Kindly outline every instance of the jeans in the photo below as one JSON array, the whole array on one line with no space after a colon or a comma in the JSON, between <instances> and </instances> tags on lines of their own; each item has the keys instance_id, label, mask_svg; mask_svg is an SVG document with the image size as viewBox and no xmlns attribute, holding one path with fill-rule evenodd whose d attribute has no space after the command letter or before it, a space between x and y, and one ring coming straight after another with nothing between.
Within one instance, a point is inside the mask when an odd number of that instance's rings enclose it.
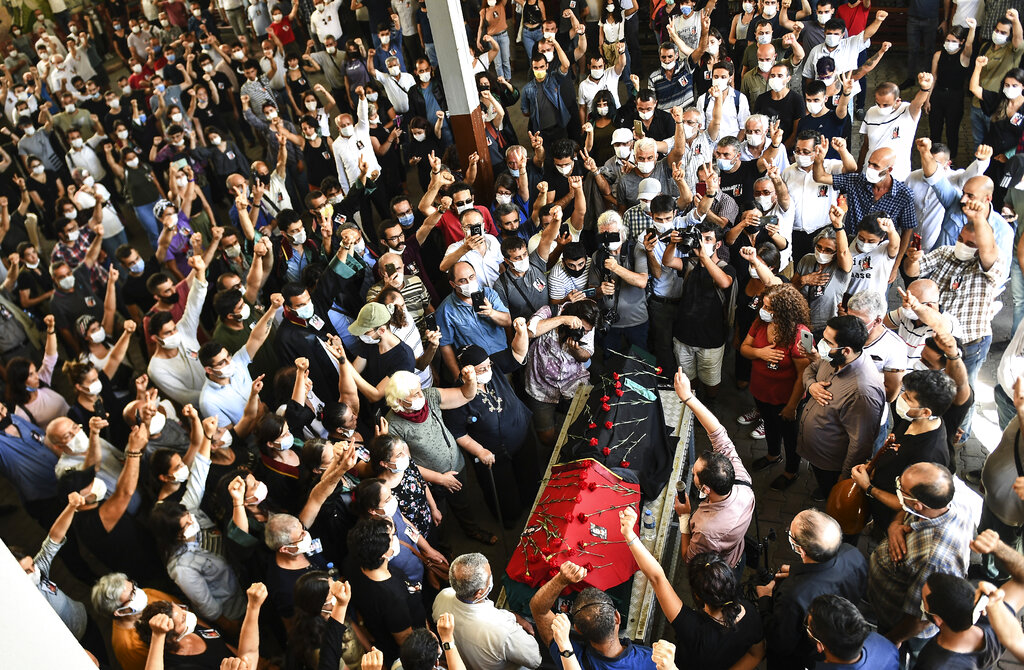
<instances>
[{"instance_id":1,"label":"jeans","mask_svg":"<svg viewBox=\"0 0 1024 670\"><path fill-rule=\"evenodd\" d=\"M785 445L786 457L785 470L787 474L796 474L799 470L801 458L797 453L797 422L784 419L781 415L781 411L785 405L765 403L755 398L754 400L761 417L764 422L765 434L769 456L774 458L780 456L782 446Z\"/></svg>"},{"instance_id":2,"label":"jeans","mask_svg":"<svg viewBox=\"0 0 1024 670\"><path fill-rule=\"evenodd\" d=\"M1013 317L1011 333L1015 333L1018 326L1024 316L1024 273L1021 269L1016 255L1014 253L1010 271L1010 282L1013 305Z\"/></svg>"},{"instance_id":3,"label":"jeans","mask_svg":"<svg viewBox=\"0 0 1024 670\"><path fill-rule=\"evenodd\" d=\"M893 412L891 407L889 407L886 422L880 426L879 432L872 450L872 455L876 454L884 444L890 432L893 425Z\"/></svg>"},{"instance_id":4,"label":"jeans","mask_svg":"<svg viewBox=\"0 0 1024 670\"><path fill-rule=\"evenodd\" d=\"M602 345L605 351L605 368L609 370L621 368L624 356L628 356L632 345L642 349L646 349L649 322L645 322L636 326L622 327L611 327L604 337Z\"/></svg>"},{"instance_id":5,"label":"jeans","mask_svg":"<svg viewBox=\"0 0 1024 670\"><path fill-rule=\"evenodd\" d=\"M992 336L988 335L963 346L963 361L968 373L968 382L973 389L976 385L976 380L981 366L986 359L991 345ZM974 411L977 403L975 403L964 419L961 425L964 442L970 435L970 429Z\"/></svg>"},{"instance_id":6,"label":"jeans","mask_svg":"<svg viewBox=\"0 0 1024 670\"><path fill-rule=\"evenodd\" d=\"M950 151L950 158L956 158L958 153L960 123L961 124L963 116L964 104L964 97L962 92L948 89L936 89L931 96L931 110L929 116L929 120L931 131L931 139L935 142L941 142L943 132L945 128L946 142Z\"/></svg>"},{"instance_id":7,"label":"jeans","mask_svg":"<svg viewBox=\"0 0 1024 670\"><path fill-rule=\"evenodd\" d=\"M522 42L525 49L526 50L527 60L531 60L535 44L542 39L542 29L539 25L537 28L533 29L524 28L522 32Z\"/></svg>"},{"instance_id":8,"label":"jeans","mask_svg":"<svg viewBox=\"0 0 1024 670\"><path fill-rule=\"evenodd\" d=\"M994 388L993 392L995 404L997 409L998 420L1000 429L1004 430L1017 413L1012 399L1002 387L998 383Z\"/></svg>"},{"instance_id":9,"label":"jeans","mask_svg":"<svg viewBox=\"0 0 1024 670\"><path fill-rule=\"evenodd\" d=\"M918 73L922 71L930 71L930 58L934 51L938 20L937 16L928 18L909 16L907 20L908 64L908 77L915 80Z\"/></svg>"},{"instance_id":10,"label":"jeans","mask_svg":"<svg viewBox=\"0 0 1024 670\"><path fill-rule=\"evenodd\" d=\"M438 64L435 45L431 42L425 44L425 48L426 56L428 61L432 67L437 68Z\"/></svg>"},{"instance_id":11,"label":"jeans","mask_svg":"<svg viewBox=\"0 0 1024 670\"><path fill-rule=\"evenodd\" d=\"M155 202L133 207L136 217L146 234L152 247L156 250L160 230L160 226L153 212Z\"/></svg>"},{"instance_id":12,"label":"jeans","mask_svg":"<svg viewBox=\"0 0 1024 670\"><path fill-rule=\"evenodd\" d=\"M494 63L496 75L502 77L511 82L510 47L508 31L507 30L491 36L497 43L499 47L499 54Z\"/></svg>"},{"instance_id":13,"label":"jeans","mask_svg":"<svg viewBox=\"0 0 1024 670\"><path fill-rule=\"evenodd\" d=\"M972 137L975 146L982 144L984 140L991 123L990 117L983 112L980 108L971 106L970 118Z\"/></svg>"}]
</instances>

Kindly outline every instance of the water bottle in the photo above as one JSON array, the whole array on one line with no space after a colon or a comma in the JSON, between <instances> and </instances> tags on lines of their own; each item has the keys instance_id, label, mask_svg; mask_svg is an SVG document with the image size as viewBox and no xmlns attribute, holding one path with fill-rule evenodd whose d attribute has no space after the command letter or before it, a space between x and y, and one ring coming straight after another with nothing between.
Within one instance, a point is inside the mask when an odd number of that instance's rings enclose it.
<instances>
[{"instance_id":1,"label":"water bottle","mask_svg":"<svg viewBox=\"0 0 1024 670\"><path fill-rule=\"evenodd\" d=\"M655 521L653 513L650 509L645 508L643 514L641 528L641 536L644 541L650 541L655 539Z\"/></svg>"}]
</instances>

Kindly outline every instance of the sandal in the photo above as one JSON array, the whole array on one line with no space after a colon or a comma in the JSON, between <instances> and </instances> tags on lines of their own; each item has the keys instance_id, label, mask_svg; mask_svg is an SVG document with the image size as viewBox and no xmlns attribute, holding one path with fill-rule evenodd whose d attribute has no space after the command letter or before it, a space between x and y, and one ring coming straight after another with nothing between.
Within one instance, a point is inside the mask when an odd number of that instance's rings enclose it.
<instances>
[{"instance_id":1,"label":"sandal","mask_svg":"<svg viewBox=\"0 0 1024 670\"><path fill-rule=\"evenodd\" d=\"M479 529L474 529L470 530L466 530L466 536L483 544L493 546L498 542L498 538L494 535Z\"/></svg>"}]
</instances>

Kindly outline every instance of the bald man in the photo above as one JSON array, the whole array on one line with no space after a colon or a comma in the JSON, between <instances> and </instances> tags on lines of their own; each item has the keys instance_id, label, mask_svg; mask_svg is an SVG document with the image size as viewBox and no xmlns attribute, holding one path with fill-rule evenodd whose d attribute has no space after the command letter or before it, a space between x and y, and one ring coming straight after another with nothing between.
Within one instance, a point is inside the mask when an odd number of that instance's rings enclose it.
<instances>
[{"instance_id":1,"label":"bald man","mask_svg":"<svg viewBox=\"0 0 1024 670\"><path fill-rule=\"evenodd\" d=\"M885 146L875 150L869 155L861 173L831 175L824 168L824 151L816 151L812 170L814 180L819 183L834 186L836 190L846 193L849 210L845 222L848 236L852 238L860 221L869 213L880 211L892 219L901 238L899 252L889 278L889 284L894 281L898 273L898 267L911 241L918 223L912 192L904 182L893 177L893 168L896 156L892 148Z\"/></svg>"},{"instance_id":2,"label":"bald man","mask_svg":"<svg viewBox=\"0 0 1024 670\"><path fill-rule=\"evenodd\" d=\"M957 237L968 219L961 206L970 201L980 202L985 206L987 219L992 228L1001 261L1008 267L1013 257L1013 245L1014 231L999 212L992 206L994 184L990 177L982 175L971 177L959 188L951 184L945 171L938 169L938 163L931 152L932 144L930 138L920 138L915 142L922 161L922 168L926 183L930 184L945 212L936 246L951 246L956 244ZM982 145L978 150L991 156L992 148Z\"/></svg>"},{"instance_id":3,"label":"bald man","mask_svg":"<svg viewBox=\"0 0 1024 670\"><path fill-rule=\"evenodd\" d=\"M888 537L877 546L870 559L867 593L876 613L879 631L897 645L915 638L909 645L912 650L920 650L927 638L937 632L921 612L921 591L928 577L936 572L965 577L970 558L970 542L974 534L974 521L969 509L954 499L955 485L950 471L943 466L932 463L917 463L908 467L899 478L896 492L904 511L897 513L888 530Z\"/></svg>"},{"instance_id":4,"label":"bald man","mask_svg":"<svg viewBox=\"0 0 1024 670\"><path fill-rule=\"evenodd\" d=\"M796 668L813 667L817 651L803 629L808 607L816 597L823 594L835 594L857 603L861 599L867 584L867 560L853 545L844 543L840 526L832 517L816 509L809 509L796 514L787 531L791 549L800 557L800 564L783 565L773 581L766 585L757 587L758 605L763 620L769 670L785 670Z\"/></svg>"},{"instance_id":5,"label":"bald man","mask_svg":"<svg viewBox=\"0 0 1024 670\"><path fill-rule=\"evenodd\" d=\"M230 196L234 201L229 211L229 219L235 228L242 231L251 243L254 239L255 231L260 231L271 223L271 219L255 201L254 189L250 186L249 181L246 177L239 173L235 173L228 176L225 181L226 187ZM243 221L239 218L238 209L240 201L245 203L246 210L249 214L248 218Z\"/></svg>"},{"instance_id":6,"label":"bald man","mask_svg":"<svg viewBox=\"0 0 1024 670\"><path fill-rule=\"evenodd\" d=\"M935 246L942 228L942 222L945 215L945 208L941 206L935 192L925 179L923 169L918 169L911 172L905 182L913 194L919 227L918 232L922 237L922 248L931 250ZM938 165L938 172L943 172L953 186L962 188L969 178L984 174L990 164L992 148L984 145L977 147L974 154L975 160L965 169L953 169L949 146L939 142L932 142L930 153Z\"/></svg>"},{"instance_id":7,"label":"bald man","mask_svg":"<svg viewBox=\"0 0 1024 670\"><path fill-rule=\"evenodd\" d=\"M929 72L922 72L917 77L919 86L918 91L911 101L901 100L900 88L892 82L884 82L878 85L874 91L875 105L867 109L859 132L863 137L858 163L863 166L865 157L878 148L887 147L893 149L895 159L892 173L895 179L906 180L911 171L911 153L923 105L929 100L934 82L934 76Z\"/></svg>"},{"instance_id":8,"label":"bald man","mask_svg":"<svg viewBox=\"0 0 1024 670\"><path fill-rule=\"evenodd\" d=\"M927 339L935 334L937 328L943 332L951 333L954 337L963 340L963 329L959 321L954 315L944 312L940 303L940 293L938 285L932 279L919 279L910 283L907 289L908 296L904 298L902 306L889 312L883 322L885 326L895 331L907 345L907 371L928 369L921 360L921 352Z\"/></svg>"}]
</instances>

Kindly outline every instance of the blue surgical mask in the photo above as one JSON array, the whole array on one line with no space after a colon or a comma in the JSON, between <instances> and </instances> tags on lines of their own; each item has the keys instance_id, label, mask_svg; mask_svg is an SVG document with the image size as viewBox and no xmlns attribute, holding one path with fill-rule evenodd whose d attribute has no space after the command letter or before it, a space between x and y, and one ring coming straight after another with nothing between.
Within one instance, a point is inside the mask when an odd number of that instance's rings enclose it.
<instances>
[{"instance_id":1,"label":"blue surgical mask","mask_svg":"<svg viewBox=\"0 0 1024 670\"><path fill-rule=\"evenodd\" d=\"M398 218L399 223L403 227L408 227L413 224L415 219L415 215L411 212L403 215Z\"/></svg>"},{"instance_id":2,"label":"blue surgical mask","mask_svg":"<svg viewBox=\"0 0 1024 670\"><path fill-rule=\"evenodd\" d=\"M138 125L143 125L146 123L147 117L145 114L141 114L137 117L137 121Z\"/></svg>"},{"instance_id":3,"label":"blue surgical mask","mask_svg":"<svg viewBox=\"0 0 1024 670\"><path fill-rule=\"evenodd\" d=\"M314 307L312 303L306 303L298 308L295 312L298 317L304 320L308 320L310 318L314 315Z\"/></svg>"},{"instance_id":4,"label":"blue surgical mask","mask_svg":"<svg viewBox=\"0 0 1024 670\"><path fill-rule=\"evenodd\" d=\"M139 259L138 261L130 265L129 270L133 273L140 274L144 271L145 267L145 262L143 259Z\"/></svg>"},{"instance_id":5,"label":"blue surgical mask","mask_svg":"<svg viewBox=\"0 0 1024 670\"><path fill-rule=\"evenodd\" d=\"M518 169L509 169L509 174L514 177L518 178L520 175L520 170Z\"/></svg>"}]
</instances>

